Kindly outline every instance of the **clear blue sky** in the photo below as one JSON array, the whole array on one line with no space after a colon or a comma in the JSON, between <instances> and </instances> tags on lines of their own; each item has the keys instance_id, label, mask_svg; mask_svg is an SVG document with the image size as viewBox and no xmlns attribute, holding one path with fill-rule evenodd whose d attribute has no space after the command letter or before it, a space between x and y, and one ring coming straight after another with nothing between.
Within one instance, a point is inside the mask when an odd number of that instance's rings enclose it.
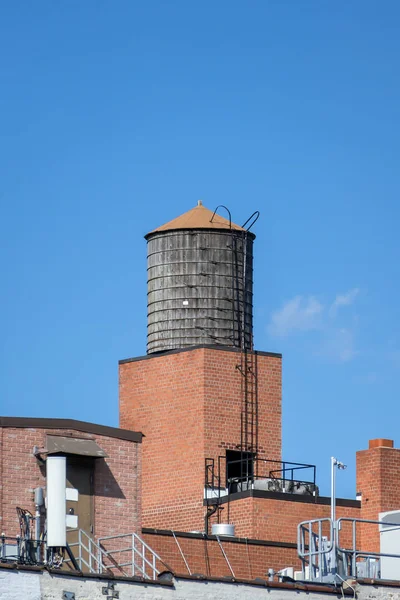
<instances>
[{"instance_id":1,"label":"clear blue sky","mask_svg":"<svg viewBox=\"0 0 400 600\"><path fill-rule=\"evenodd\" d=\"M146 247L144 233L194 206L199 197L210 208L227 203L239 225L257 208L262 214L255 228L255 340L257 349L283 352L283 412L284 456L287 460L317 463L323 493L329 492L329 461L332 453L350 466L339 478L339 495L355 497L354 452L367 447L369 437L393 437L398 445L400 348L399 287L400 42L399 37L400 4L396 1L323 2L318 0L230 2L43 1L2 3L0 25L0 93L1 296L0 412L4 415L66 417L118 425L117 360L145 353L146 319Z\"/></svg>"}]
</instances>

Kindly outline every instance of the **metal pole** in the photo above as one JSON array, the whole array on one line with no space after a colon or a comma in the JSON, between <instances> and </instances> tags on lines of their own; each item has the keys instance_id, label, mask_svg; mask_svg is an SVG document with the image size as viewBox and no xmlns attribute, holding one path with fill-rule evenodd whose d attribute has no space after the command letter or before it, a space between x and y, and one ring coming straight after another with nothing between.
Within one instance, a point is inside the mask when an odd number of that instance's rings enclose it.
<instances>
[{"instance_id":1,"label":"metal pole","mask_svg":"<svg viewBox=\"0 0 400 600\"><path fill-rule=\"evenodd\" d=\"M337 569L337 532L336 509L336 468L344 470L346 467L343 462L338 461L335 457L331 457L331 510L332 532L332 539L331 562L331 572L336 575Z\"/></svg>"},{"instance_id":2,"label":"metal pole","mask_svg":"<svg viewBox=\"0 0 400 600\"><path fill-rule=\"evenodd\" d=\"M223 548L222 544L220 540L219 535L216 535L216 538L220 547L222 553L229 568L233 577L234 579L235 577L235 575L229 561L227 556Z\"/></svg>"},{"instance_id":3,"label":"metal pole","mask_svg":"<svg viewBox=\"0 0 400 600\"><path fill-rule=\"evenodd\" d=\"M331 572L335 575L337 570L336 563L336 469L337 461L335 457L331 457L331 521L332 525L331 556Z\"/></svg>"},{"instance_id":4,"label":"metal pole","mask_svg":"<svg viewBox=\"0 0 400 600\"><path fill-rule=\"evenodd\" d=\"M177 545L183 560L188 571L189 575L193 575L192 574L186 559L184 555L180 545L174 531L172 531L173 536Z\"/></svg>"},{"instance_id":5,"label":"metal pole","mask_svg":"<svg viewBox=\"0 0 400 600\"><path fill-rule=\"evenodd\" d=\"M135 577L135 535L136 534L132 533L132 577Z\"/></svg>"},{"instance_id":6,"label":"metal pole","mask_svg":"<svg viewBox=\"0 0 400 600\"><path fill-rule=\"evenodd\" d=\"M335 468L337 461L334 457L331 457L331 518L333 529L333 535L335 538L335 528L336 508L336 488L335 490L336 485Z\"/></svg>"},{"instance_id":7,"label":"metal pole","mask_svg":"<svg viewBox=\"0 0 400 600\"><path fill-rule=\"evenodd\" d=\"M90 537L89 539L89 545L88 543L89 549L89 572L92 573L92 541Z\"/></svg>"},{"instance_id":8,"label":"metal pole","mask_svg":"<svg viewBox=\"0 0 400 600\"><path fill-rule=\"evenodd\" d=\"M82 542L81 529L79 529L78 534L79 552L79 566L82 571Z\"/></svg>"}]
</instances>

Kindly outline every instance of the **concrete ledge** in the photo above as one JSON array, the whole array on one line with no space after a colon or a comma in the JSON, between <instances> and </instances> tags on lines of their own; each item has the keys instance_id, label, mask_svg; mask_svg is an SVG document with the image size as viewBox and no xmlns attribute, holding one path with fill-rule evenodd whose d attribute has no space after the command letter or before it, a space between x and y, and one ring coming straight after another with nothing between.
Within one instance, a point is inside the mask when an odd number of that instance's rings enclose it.
<instances>
[{"instance_id":1,"label":"concrete ledge","mask_svg":"<svg viewBox=\"0 0 400 600\"><path fill-rule=\"evenodd\" d=\"M320 505L330 505L331 501L329 497L305 495L277 492L258 490L244 490L246 491L233 493L228 496L223 496L219 499L219 503L223 504L228 502L250 497L257 498L273 499L282 501L306 503ZM361 508L361 501L350 499L346 499L336 498L336 505L339 506L357 508ZM217 504L218 500L217 499L209 498L208 504ZM203 500L203 506L207 505L207 501Z\"/></svg>"},{"instance_id":2,"label":"concrete ledge","mask_svg":"<svg viewBox=\"0 0 400 600\"><path fill-rule=\"evenodd\" d=\"M234 347L219 345L198 345L189 347L178 349L171 350L135 357L119 360L119 364L122 364L139 361L162 357L170 355L184 352L188 352L204 348L214 350L230 352L235 352L240 353L242 349ZM255 350L254 355L267 356L281 359L283 354L270 352L261 351Z\"/></svg>"}]
</instances>

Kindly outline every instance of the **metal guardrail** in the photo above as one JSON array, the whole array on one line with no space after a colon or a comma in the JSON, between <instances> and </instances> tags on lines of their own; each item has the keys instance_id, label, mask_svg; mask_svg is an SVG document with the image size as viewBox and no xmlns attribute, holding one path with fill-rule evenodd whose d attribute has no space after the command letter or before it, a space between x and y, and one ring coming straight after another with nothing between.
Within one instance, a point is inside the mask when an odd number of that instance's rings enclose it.
<instances>
[{"instance_id":1,"label":"metal guardrail","mask_svg":"<svg viewBox=\"0 0 400 600\"><path fill-rule=\"evenodd\" d=\"M399 575L391 578L400 579L400 531L399 532L399 553L378 552L362 549L359 544L357 529L365 524L375 525L380 528L393 528L400 530L400 523L342 517L333 522L330 518L317 519L303 522L298 525L298 555L302 563L302 578L305 580L322 582L339 581L349 577L355 577L372 576L378 580L388 572L388 564L381 559L399 559L398 564L394 570ZM350 547L346 547L343 541L344 535L348 536ZM350 524L350 529L344 526Z\"/></svg>"},{"instance_id":2,"label":"metal guardrail","mask_svg":"<svg viewBox=\"0 0 400 600\"><path fill-rule=\"evenodd\" d=\"M332 520L328 518L316 519L303 522L298 525L298 538L297 542L298 548L298 554L302 563L302 578L322 582L329 568L329 556L332 552L333 528ZM323 528L325 530L323 536Z\"/></svg>"},{"instance_id":3,"label":"metal guardrail","mask_svg":"<svg viewBox=\"0 0 400 600\"><path fill-rule=\"evenodd\" d=\"M95 541L84 531L80 529L77 532L78 538L76 542L68 543L74 554L80 570L86 570L92 573L101 573L118 571L125 576L137 576L155 580L159 574L161 565L168 569L169 568L155 552L137 534L133 533L102 537ZM117 545L110 543L117 540ZM69 563L69 558L64 561Z\"/></svg>"},{"instance_id":4,"label":"metal guardrail","mask_svg":"<svg viewBox=\"0 0 400 600\"><path fill-rule=\"evenodd\" d=\"M102 556L112 564L106 568L113 570L115 568L122 569L127 566L130 571L129 575L134 576L140 576L149 579L156 579L160 572L158 566L162 565L169 570L168 566L154 550L135 533L123 534L98 538L98 543L102 551ZM105 544L110 542L116 540L126 542L126 547L111 549L106 549ZM126 561L123 557L118 562L113 555L117 554L122 555L129 555L130 559Z\"/></svg>"},{"instance_id":5,"label":"metal guardrail","mask_svg":"<svg viewBox=\"0 0 400 600\"><path fill-rule=\"evenodd\" d=\"M316 465L273 460L253 457L247 457L242 460L227 460L226 456L220 455L216 460L211 457L205 458L205 488L213 489L217 489L229 488L232 483L236 485L242 481L254 481L260 479L270 479L282 482L297 482L307 484L316 489ZM235 465L239 467L240 475L229 478L228 473L230 468ZM306 471L309 476L296 478L299 471Z\"/></svg>"},{"instance_id":6,"label":"metal guardrail","mask_svg":"<svg viewBox=\"0 0 400 600\"><path fill-rule=\"evenodd\" d=\"M20 536L13 537L2 535L0 535L0 562L16 562L20 564L31 564L44 563L46 555L46 546L43 540L24 539Z\"/></svg>"},{"instance_id":7,"label":"metal guardrail","mask_svg":"<svg viewBox=\"0 0 400 600\"><path fill-rule=\"evenodd\" d=\"M80 529L76 530L69 530L69 534L77 533L78 537L76 542L69 543L69 548L74 552L79 568L83 571L85 569L91 573L104 573L103 564L102 549L86 532ZM64 560L66 563L70 562L69 558ZM77 553L73 551L76 549Z\"/></svg>"},{"instance_id":8,"label":"metal guardrail","mask_svg":"<svg viewBox=\"0 0 400 600\"><path fill-rule=\"evenodd\" d=\"M357 548L357 524L369 524L387 528L393 527L400 530L400 523L393 523L384 521L380 521L361 519L355 519L346 517L342 517L337 520L337 552L343 556L343 561L346 567L345 574L350 577L357 577L357 565L360 558L369 559L376 559L389 558L400 559L400 553L388 553L368 551ZM340 538L344 523L351 523L351 548L346 548L341 546ZM399 559L398 566L399 580L400 578L400 561ZM400 549L400 537L399 539L399 551Z\"/></svg>"},{"instance_id":9,"label":"metal guardrail","mask_svg":"<svg viewBox=\"0 0 400 600\"><path fill-rule=\"evenodd\" d=\"M112 536L104 536L96 541L82 529L68 531L69 537L76 535L76 540L68 544L71 553L69 558L65 557L63 553L54 557L49 553L44 540L23 539L19 536L11 537L0 535L0 562L16 562L20 564L46 564L60 568L63 563L72 564L74 558L79 569L91 573L103 573L117 570L125 576L138 576L148 579L156 579L163 568L170 570L170 568L152 548L135 533L124 534Z\"/></svg>"}]
</instances>

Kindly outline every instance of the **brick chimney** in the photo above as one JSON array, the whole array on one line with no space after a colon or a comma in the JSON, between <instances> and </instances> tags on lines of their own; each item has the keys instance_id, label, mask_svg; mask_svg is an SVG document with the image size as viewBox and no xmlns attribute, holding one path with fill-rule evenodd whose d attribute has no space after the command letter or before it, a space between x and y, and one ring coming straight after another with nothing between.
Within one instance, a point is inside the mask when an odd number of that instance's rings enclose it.
<instances>
[{"instance_id":1,"label":"brick chimney","mask_svg":"<svg viewBox=\"0 0 400 600\"><path fill-rule=\"evenodd\" d=\"M357 494L361 494L361 519L378 520L380 512L400 509L400 449L395 449L393 440L382 438L369 440L369 449L357 452ZM361 549L363 550L379 552L379 536L378 525L363 525L361 532Z\"/></svg>"}]
</instances>

